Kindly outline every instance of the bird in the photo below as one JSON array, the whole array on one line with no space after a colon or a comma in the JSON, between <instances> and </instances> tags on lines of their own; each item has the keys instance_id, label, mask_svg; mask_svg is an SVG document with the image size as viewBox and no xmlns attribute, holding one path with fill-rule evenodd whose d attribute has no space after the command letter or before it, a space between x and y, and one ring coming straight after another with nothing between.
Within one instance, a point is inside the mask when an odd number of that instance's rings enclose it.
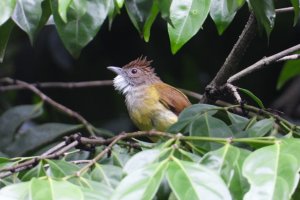
<instances>
[{"instance_id":1,"label":"bird","mask_svg":"<svg viewBox=\"0 0 300 200\"><path fill-rule=\"evenodd\" d=\"M154 130L159 131L165 131L178 120L178 115L187 107L191 105L189 100L181 91L170 85L162 81L155 72L153 67L151 66L152 60L147 60L147 57L142 57L142 56L121 67L111 66L106 67L117 75L113 80L114 88L125 96L125 101L130 118L140 131L146 131Z\"/></svg>"}]
</instances>

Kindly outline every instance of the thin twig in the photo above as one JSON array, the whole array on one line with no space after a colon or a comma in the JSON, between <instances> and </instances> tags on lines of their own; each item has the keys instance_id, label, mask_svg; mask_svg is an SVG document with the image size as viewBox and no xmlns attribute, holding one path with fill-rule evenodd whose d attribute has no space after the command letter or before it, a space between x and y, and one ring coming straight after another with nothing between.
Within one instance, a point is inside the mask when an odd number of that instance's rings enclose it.
<instances>
[{"instance_id":1,"label":"thin twig","mask_svg":"<svg viewBox=\"0 0 300 200\"><path fill-rule=\"evenodd\" d=\"M121 140L125 137L123 136L125 135L121 134L114 138L114 139L109 145L94 158L86 165L78 171L77 170L76 176L79 176L87 170L99 160L110 151L113 146L114 145L120 140Z\"/></svg>"},{"instance_id":2,"label":"thin twig","mask_svg":"<svg viewBox=\"0 0 300 200\"><path fill-rule=\"evenodd\" d=\"M236 87L233 85L228 83L227 85L226 83L226 86L232 93L237 102L237 103L241 104L242 100L241 97L238 92Z\"/></svg>"},{"instance_id":3,"label":"thin twig","mask_svg":"<svg viewBox=\"0 0 300 200\"><path fill-rule=\"evenodd\" d=\"M287 7L285 8L280 8L275 10L276 14L287 13L295 10L294 9L293 7Z\"/></svg>"},{"instance_id":4,"label":"thin twig","mask_svg":"<svg viewBox=\"0 0 300 200\"><path fill-rule=\"evenodd\" d=\"M184 89L180 89L182 88L178 89L181 91L186 95L194 98L198 100L201 100L203 97L204 96L200 94L195 92Z\"/></svg>"},{"instance_id":5,"label":"thin twig","mask_svg":"<svg viewBox=\"0 0 300 200\"><path fill-rule=\"evenodd\" d=\"M83 116L78 113L59 103L55 101L46 95L38 89L33 85L23 81L19 80L14 80L10 78L4 78L0 80L2 82L3 82L14 85L18 85L28 89L29 90L30 90L41 98L42 100L55 108L71 117L76 119L84 125L91 135L94 135L94 128Z\"/></svg>"},{"instance_id":6,"label":"thin twig","mask_svg":"<svg viewBox=\"0 0 300 200\"><path fill-rule=\"evenodd\" d=\"M93 81L75 82L52 82L34 83L27 83L37 88L51 88L66 89L81 88L94 87L107 86L111 86L113 82L112 80L101 80L97 81ZM8 85L6 86L0 86L0 91L19 90L28 88L23 85Z\"/></svg>"},{"instance_id":7,"label":"thin twig","mask_svg":"<svg viewBox=\"0 0 300 200\"><path fill-rule=\"evenodd\" d=\"M278 53L268 57L266 57L258 61L252 65L237 73L230 77L227 81L229 83L231 83L243 77L252 73L269 65L276 62L277 60L286 56L298 50L300 50L300 44L299 44L292 47Z\"/></svg>"},{"instance_id":8,"label":"thin twig","mask_svg":"<svg viewBox=\"0 0 300 200\"><path fill-rule=\"evenodd\" d=\"M281 62L291 60L296 60L300 58L300 54L292 54L294 55L285 56L277 60L276 62Z\"/></svg>"},{"instance_id":9,"label":"thin twig","mask_svg":"<svg viewBox=\"0 0 300 200\"><path fill-rule=\"evenodd\" d=\"M11 175L11 174L19 172L24 170L30 168L34 167L40 160L46 159L50 159L58 157L62 155L67 151L72 148L78 145L78 141L73 141L73 142L56 152L52 154L48 155L35 157L35 158L24 162L17 165L0 169L0 172L9 171L5 173L0 173L0 178L4 178Z\"/></svg>"}]
</instances>

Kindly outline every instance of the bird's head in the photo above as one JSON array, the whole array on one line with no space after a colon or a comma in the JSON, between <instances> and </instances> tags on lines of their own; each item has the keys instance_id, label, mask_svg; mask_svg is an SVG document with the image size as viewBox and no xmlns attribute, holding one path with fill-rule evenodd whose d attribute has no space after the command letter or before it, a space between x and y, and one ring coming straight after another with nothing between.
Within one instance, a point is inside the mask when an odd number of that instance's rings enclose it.
<instances>
[{"instance_id":1,"label":"bird's head","mask_svg":"<svg viewBox=\"0 0 300 200\"><path fill-rule=\"evenodd\" d=\"M141 57L135 60L134 60L122 67L111 66L107 67L110 70L117 74L117 75L114 79L114 86L116 90L120 91L124 94L128 93L133 87L152 84L160 81L159 77L156 74L150 64L151 64L152 61L148 61L146 57Z\"/></svg>"}]
</instances>

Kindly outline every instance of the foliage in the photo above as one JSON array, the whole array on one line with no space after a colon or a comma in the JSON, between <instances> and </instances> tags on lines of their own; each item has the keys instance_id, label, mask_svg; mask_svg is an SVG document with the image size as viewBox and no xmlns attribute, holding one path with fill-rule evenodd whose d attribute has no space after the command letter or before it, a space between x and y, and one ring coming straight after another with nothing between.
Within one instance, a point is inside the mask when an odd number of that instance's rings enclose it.
<instances>
[{"instance_id":1,"label":"foliage","mask_svg":"<svg viewBox=\"0 0 300 200\"><path fill-rule=\"evenodd\" d=\"M285 63L282 69L278 79L276 88L279 89L281 89L287 82L287 81L300 74L300 60L290 60Z\"/></svg>"},{"instance_id":2,"label":"foliage","mask_svg":"<svg viewBox=\"0 0 300 200\"><path fill-rule=\"evenodd\" d=\"M48 24L52 24L53 20L47 19L54 19L54 24L66 48L74 57L78 57L81 51L95 36L101 27L107 17L110 27L113 20L121 11L124 6L134 26L147 43L150 38L151 28L159 13L162 18L166 21L170 40L171 50L173 55L200 30L207 19L209 13L214 22L219 34L223 33L234 19L237 11L245 5L245 0L187 0L183 1L179 0L144 0L134 1L130 0L126 1L122 0L91 0L87 1L73 0L2 0L0 6L0 61L2 61L5 53L6 46L8 42L11 30L15 26L17 26L28 34L31 43L34 43L36 36L43 26ZM246 1L248 6L254 13L259 23L266 33L268 37L274 27L276 14L273 0L250 0ZM295 0L290 0L291 4L295 9L294 25L296 24L299 14L299 1Z\"/></svg>"},{"instance_id":3,"label":"foliage","mask_svg":"<svg viewBox=\"0 0 300 200\"><path fill-rule=\"evenodd\" d=\"M73 199L166 199L170 198L181 199L290 199L295 192L299 181L300 159L300 139L296 138L299 133L299 128L283 120L273 120L276 116L268 112L264 119L257 113L249 112L250 119L230 112L239 106L220 107L204 104L196 104L186 109L180 114L178 122L168 129L174 135L167 135L163 133L156 133L161 138L155 143L149 143L134 139L136 146L132 148L121 141L112 147L108 157L103 157L89 169L83 169L88 159L88 154L78 154L78 151L70 150L64 154L63 159L58 160L42 159L33 167L1 179L0 199L16 200L26 196L26 199L58 199L62 198ZM41 114L42 104L21 106L10 109L1 116L2 121L13 114L12 124L18 124L19 128L22 123L37 117ZM78 126L55 124L48 125L48 129L40 129L42 125L34 127L40 135L55 137L78 128ZM0 158L0 176L6 173L3 169L14 166L32 158L30 157L19 157L11 159ZM23 141L34 139L30 129L24 133L27 137L22 139ZM32 147L44 141L43 137L38 137L36 141L26 145ZM9 129L13 135L19 131L17 127L13 127ZM3 126L0 131L1 136L8 132ZM96 152L103 152L103 146L96 147ZM16 140L16 144L23 145ZM27 149L21 145L21 149Z\"/></svg>"}]
</instances>

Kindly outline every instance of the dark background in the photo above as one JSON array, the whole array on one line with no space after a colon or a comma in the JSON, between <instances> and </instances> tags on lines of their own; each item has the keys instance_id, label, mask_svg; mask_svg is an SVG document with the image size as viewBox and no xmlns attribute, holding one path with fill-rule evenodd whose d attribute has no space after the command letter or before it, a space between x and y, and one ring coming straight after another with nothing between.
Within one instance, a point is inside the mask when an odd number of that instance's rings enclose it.
<instances>
[{"instance_id":1,"label":"dark background","mask_svg":"<svg viewBox=\"0 0 300 200\"><path fill-rule=\"evenodd\" d=\"M172 85L197 92L202 94L205 87L215 75L227 56L242 30L248 18L249 12L245 4L232 23L222 36L218 35L214 24L210 17L206 20L202 30L196 35L175 55L171 55L166 23L158 16L151 30L151 36L149 44L143 41L130 21L123 7L121 15L117 16L112 25L112 29L108 31L108 22L104 23L95 39L83 50L78 60L73 59L64 48L53 26L47 26L41 31L37 40L33 46L30 45L27 35L19 29L15 28L9 42L4 62L0 66L0 77L8 76L29 82L51 82L62 81L66 82L75 81L102 80L112 79L115 75L105 68L110 65L121 66L142 55L154 60L153 65L162 80ZM53 99L78 112L98 127L106 128L117 132L123 130L128 131L134 129L128 118L123 96L114 91L113 87L107 87L76 89L69 90L63 89L44 89L43 91ZM275 27L268 41L267 37L262 32L257 35L242 61L240 69L250 65L264 56L270 55L299 43L299 36L300 30L299 25L293 28L293 13L277 15ZM278 63L244 78L236 84L252 91L268 106L279 97L282 91L276 91L276 82L281 69L282 63ZM0 113L14 105L29 104L36 102L38 98L27 91L10 92L0 93ZM39 121L76 122L46 105L46 111ZM286 2L277 7L289 6Z\"/></svg>"}]
</instances>

